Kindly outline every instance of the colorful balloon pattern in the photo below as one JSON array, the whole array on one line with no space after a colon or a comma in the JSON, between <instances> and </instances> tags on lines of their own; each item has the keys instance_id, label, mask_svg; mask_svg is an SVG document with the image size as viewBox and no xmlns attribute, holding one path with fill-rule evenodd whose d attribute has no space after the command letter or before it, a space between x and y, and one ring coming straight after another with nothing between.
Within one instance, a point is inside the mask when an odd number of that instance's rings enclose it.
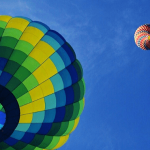
<instances>
[{"instance_id":1,"label":"colorful balloon pattern","mask_svg":"<svg viewBox=\"0 0 150 150\"><path fill-rule=\"evenodd\" d=\"M136 31L134 35L135 42L137 46L144 50L149 50L150 48L150 24L147 24L140 26Z\"/></svg>"},{"instance_id":2,"label":"colorful balloon pattern","mask_svg":"<svg viewBox=\"0 0 150 150\"><path fill-rule=\"evenodd\" d=\"M78 124L80 116L84 107L84 101L85 85L83 77L83 71L81 65L77 59L73 49L60 34L55 31L50 29L47 25L37 21L33 21L27 18L23 17L0 16L0 121L0 149L5 150L53 150L62 146L68 139L71 132L74 131Z\"/></svg>"}]
</instances>

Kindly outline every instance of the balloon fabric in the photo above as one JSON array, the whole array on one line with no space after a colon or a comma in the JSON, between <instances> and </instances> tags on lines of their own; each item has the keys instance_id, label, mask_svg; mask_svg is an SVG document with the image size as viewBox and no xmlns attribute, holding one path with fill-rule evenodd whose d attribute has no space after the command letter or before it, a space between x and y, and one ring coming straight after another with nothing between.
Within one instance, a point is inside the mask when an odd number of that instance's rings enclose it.
<instances>
[{"instance_id":1,"label":"balloon fabric","mask_svg":"<svg viewBox=\"0 0 150 150\"><path fill-rule=\"evenodd\" d=\"M136 31L134 35L135 42L137 46L144 50L149 50L150 48L150 24L147 24L140 26Z\"/></svg>"},{"instance_id":2,"label":"balloon fabric","mask_svg":"<svg viewBox=\"0 0 150 150\"><path fill-rule=\"evenodd\" d=\"M58 148L65 144L69 137L70 133L74 131L78 124L80 116L84 107L84 101L85 85L83 77L83 71L80 63L76 58L74 50L58 32L51 30L48 26L41 22L31 20L31 19L23 17L0 16L0 149L5 150L53 150Z\"/></svg>"}]
</instances>

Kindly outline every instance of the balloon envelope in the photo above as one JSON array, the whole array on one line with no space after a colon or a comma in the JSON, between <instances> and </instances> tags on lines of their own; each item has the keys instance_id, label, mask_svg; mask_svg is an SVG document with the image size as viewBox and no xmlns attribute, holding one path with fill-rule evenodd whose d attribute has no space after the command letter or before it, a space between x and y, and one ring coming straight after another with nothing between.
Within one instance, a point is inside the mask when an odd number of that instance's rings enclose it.
<instances>
[{"instance_id":1,"label":"balloon envelope","mask_svg":"<svg viewBox=\"0 0 150 150\"><path fill-rule=\"evenodd\" d=\"M150 24L147 24L140 26L136 31L134 35L135 42L137 46L144 50L149 50L150 48Z\"/></svg>"},{"instance_id":2,"label":"balloon envelope","mask_svg":"<svg viewBox=\"0 0 150 150\"><path fill-rule=\"evenodd\" d=\"M0 149L7 150L31 150L54 149L61 147L68 139L70 134L78 125L79 119L84 107L84 100L85 86L83 77L83 73L81 65L77 59L73 49L60 34L55 31L50 29L47 25L37 21L33 21L27 18L23 17L0 16L0 94L0 100L1 108L0 117L1 121L0 138Z\"/></svg>"}]
</instances>

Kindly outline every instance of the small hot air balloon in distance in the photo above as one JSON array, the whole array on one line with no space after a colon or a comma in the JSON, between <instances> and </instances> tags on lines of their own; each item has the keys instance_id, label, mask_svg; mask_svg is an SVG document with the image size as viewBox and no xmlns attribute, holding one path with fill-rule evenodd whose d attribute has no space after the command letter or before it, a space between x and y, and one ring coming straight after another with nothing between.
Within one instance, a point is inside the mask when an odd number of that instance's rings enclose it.
<instances>
[{"instance_id":1,"label":"small hot air balloon in distance","mask_svg":"<svg viewBox=\"0 0 150 150\"><path fill-rule=\"evenodd\" d=\"M150 24L146 24L141 26L135 31L134 38L135 42L137 46L144 50L150 50Z\"/></svg>"},{"instance_id":2,"label":"small hot air balloon in distance","mask_svg":"<svg viewBox=\"0 0 150 150\"><path fill-rule=\"evenodd\" d=\"M48 26L41 22L33 21L30 18L22 17L0 16L0 150L52 150L57 149L67 142L70 135L78 125L79 119L84 107L84 99L85 87L82 67L80 63L76 58L74 50L58 32L51 30Z\"/></svg>"}]
</instances>

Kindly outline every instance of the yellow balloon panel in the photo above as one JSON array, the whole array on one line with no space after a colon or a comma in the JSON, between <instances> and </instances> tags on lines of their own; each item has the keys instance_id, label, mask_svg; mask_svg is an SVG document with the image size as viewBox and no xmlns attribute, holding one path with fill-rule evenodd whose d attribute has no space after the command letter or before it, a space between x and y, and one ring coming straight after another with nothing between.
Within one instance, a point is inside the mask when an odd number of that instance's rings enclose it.
<instances>
[{"instance_id":1,"label":"yellow balloon panel","mask_svg":"<svg viewBox=\"0 0 150 150\"><path fill-rule=\"evenodd\" d=\"M23 33L23 34L20 39L21 40L23 40L33 45L34 47L36 45L43 36L44 35L43 32L36 28L32 27L27 27Z\"/></svg>"},{"instance_id":2,"label":"yellow balloon panel","mask_svg":"<svg viewBox=\"0 0 150 150\"><path fill-rule=\"evenodd\" d=\"M3 15L4 16L0 16L0 20L3 21L8 22L12 17L11 16Z\"/></svg>"},{"instance_id":3,"label":"yellow balloon panel","mask_svg":"<svg viewBox=\"0 0 150 150\"><path fill-rule=\"evenodd\" d=\"M30 23L26 20L21 18L12 18L7 25L6 28L14 28L19 30L23 32L28 25Z\"/></svg>"},{"instance_id":4,"label":"yellow balloon panel","mask_svg":"<svg viewBox=\"0 0 150 150\"><path fill-rule=\"evenodd\" d=\"M45 103L44 98L42 98L38 100L28 104L20 107L20 111L21 115L31 113L42 111L46 110L45 109Z\"/></svg>"},{"instance_id":5,"label":"yellow balloon panel","mask_svg":"<svg viewBox=\"0 0 150 150\"><path fill-rule=\"evenodd\" d=\"M53 54L55 52L53 48L48 44L42 41L40 41L32 51L29 55L29 56L33 58L39 62L41 65L48 57L49 59L49 56Z\"/></svg>"},{"instance_id":6,"label":"yellow balloon panel","mask_svg":"<svg viewBox=\"0 0 150 150\"><path fill-rule=\"evenodd\" d=\"M19 123L31 123L32 122L33 114L27 114L25 115L21 115L20 118Z\"/></svg>"}]
</instances>

